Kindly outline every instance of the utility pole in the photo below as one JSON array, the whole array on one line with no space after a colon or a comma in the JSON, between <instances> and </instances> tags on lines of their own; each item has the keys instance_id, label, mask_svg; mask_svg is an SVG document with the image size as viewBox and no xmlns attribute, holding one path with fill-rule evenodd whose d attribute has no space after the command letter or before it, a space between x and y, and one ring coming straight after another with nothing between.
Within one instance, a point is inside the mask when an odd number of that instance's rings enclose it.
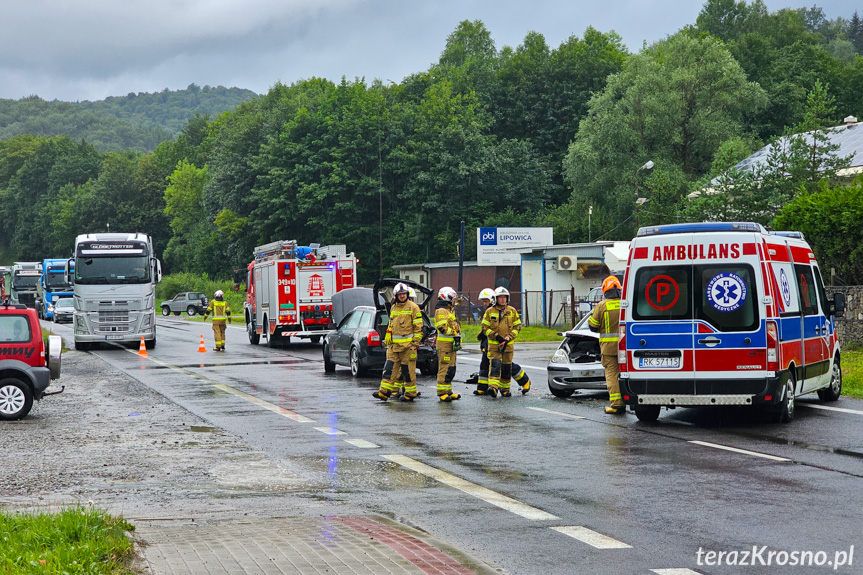
<instances>
[{"instance_id":1,"label":"utility pole","mask_svg":"<svg viewBox=\"0 0 863 575\"><path fill-rule=\"evenodd\" d=\"M463 285L463 266L464 260L465 238L465 223L462 219L460 223L459 257L459 265L458 282L457 291L461 296Z\"/></svg>"}]
</instances>

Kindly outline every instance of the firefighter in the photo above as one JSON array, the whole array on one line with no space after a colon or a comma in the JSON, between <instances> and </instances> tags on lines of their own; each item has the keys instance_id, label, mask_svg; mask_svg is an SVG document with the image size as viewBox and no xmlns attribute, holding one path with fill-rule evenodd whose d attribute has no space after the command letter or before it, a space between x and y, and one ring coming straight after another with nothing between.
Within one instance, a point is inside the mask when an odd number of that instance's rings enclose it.
<instances>
[{"instance_id":1,"label":"firefighter","mask_svg":"<svg viewBox=\"0 0 863 575\"><path fill-rule=\"evenodd\" d=\"M588 321L588 326L591 331L600 333L601 364L604 368L607 388L609 393L610 405L605 408L605 413L625 415L626 407L623 401L619 386L618 342L619 336L620 301L622 288L618 278L609 275L603 282L601 287L604 298L593 310Z\"/></svg>"},{"instance_id":2,"label":"firefighter","mask_svg":"<svg viewBox=\"0 0 863 575\"><path fill-rule=\"evenodd\" d=\"M494 292L495 296L494 305L487 308L482 321L481 328L488 339L488 356L490 364L487 394L495 398L499 390L503 397L510 397L510 383L512 376L514 350L513 343L521 328L521 321L517 310L509 304L510 295L508 289L499 286Z\"/></svg>"},{"instance_id":3,"label":"firefighter","mask_svg":"<svg viewBox=\"0 0 863 575\"><path fill-rule=\"evenodd\" d=\"M450 287L444 287L439 290L434 317L434 325L438 332L436 343L438 358L437 393L439 400L443 402L449 402L460 399L460 395L452 392L452 381L456 372L456 355L461 346L461 329L460 324L453 311L457 291Z\"/></svg>"},{"instance_id":4,"label":"firefighter","mask_svg":"<svg viewBox=\"0 0 863 575\"><path fill-rule=\"evenodd\" d=\"M485 395L488 391L488 382L489 366L490 362L488 356L488 340L482 328L477 335L477 338L480 342L480 347L482 354L480 366L480 371L471 377L476 379L477 388L474 392L474 395ZM513 377L521 388L521 393L525 394L530 390L531 384L529 377L526 373L517 363L513 362L512 367ZM490 307L495 296L494 290L485 287L480 293L478 297L479 301L484 305L487 310Z\"/></svg>"},{"instance_id":5,"label":"firefighter","mask_svg":"<svg viewBox=\"0 0 863 575\"><path fill-rule=\"evenodd\" d=\"M214 295L214 299L210 301L204 315L204 321L209 315L213 315L212 328L214 333L215 343L214 351L225 351L226 320L232 323L230 307L224 299L224 295L222 290L217 290Z\"/></svg>"},{"instance_id":6,"label":"firefighter","mask_svg":"<svg viewBox=\"0 0 863 575\"><path fill-rule=\"evenodd\" d=\"M413 401L418 395L416 387L416 364L417 350L422 337L422 314L419 307L409 299L409 287L400 281L394 288L394 297L391 307L388 327L385 336L385 343L388 349L379 391L372 393L375 398L385 401L393 394L397 394L401 387L404 387L404 394L400 396L401 401Z\"/></svg>"}]
</instances>

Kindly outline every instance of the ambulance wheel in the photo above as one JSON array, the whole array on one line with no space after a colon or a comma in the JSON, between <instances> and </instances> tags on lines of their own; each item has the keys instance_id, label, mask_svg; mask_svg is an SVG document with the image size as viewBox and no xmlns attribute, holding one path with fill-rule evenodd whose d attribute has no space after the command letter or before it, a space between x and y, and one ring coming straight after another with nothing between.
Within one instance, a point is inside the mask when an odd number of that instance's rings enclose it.
<instances>
[{"instance_id":1,"label":"ambulance wheel","mask_svg":"<svg viewBox=\"0 0 863 575\"><path fill-rule=\"evenodd\" d=\"M550 392L556 397L561 398L568 398L572 396L575 390L563 389L556 389L549 387Z\"/></svg>"},{"instance_id":2,"label":"ambulance wheel","mask_svg":"<svg viewBox=\"0 0 863 575\"><path fill-rule=\"evenodd\" d=\"M794 391L796 382L794 376L790 375L785 385L782 401L771 413L772 419L774 423L787 423L793 420L795 413L795 402Z\"/></svg>"},{"instance_id":3,"label":"ambulance wheel","mask_svg":"<svg viewBox=\"0 0 863 575\"><path fill-rule=\"evenodd\" d=\"M838 400L841 394L842 388L842 375L839 355L837 355L834 361L829 387L818 391L818 396L821 401L830 402Z\"/></svg>"},{"instance_id":4,"label":"ambulance wheel","mask_svg":"<svg viewBox=\"0 0 863 575\"><path fill-rule=\"evenodd\" d=\"M246 323L247 332L250 344L254 345L258 345L260 340L260 334L256 333L254 326L251 322Z\"/></svg>"},{"instance_id":5,"label":"ambulance wheel","mask_svg":"<svg viewBox=\"0 0 863 575\"><path fill-rule=\"evenodd\" d=\"M657 405L650 405L642 406L636 405L634 409L636 416L640 421L649 422L655 422L659 417L661 410L661 406Z\"/></svg>"}]
</instances>

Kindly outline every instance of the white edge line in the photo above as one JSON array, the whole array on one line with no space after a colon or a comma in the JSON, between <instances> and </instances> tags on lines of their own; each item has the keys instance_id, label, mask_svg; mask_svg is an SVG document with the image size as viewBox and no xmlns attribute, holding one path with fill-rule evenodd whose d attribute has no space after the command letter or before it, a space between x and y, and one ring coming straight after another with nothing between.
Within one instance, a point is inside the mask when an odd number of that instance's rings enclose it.
<instances>
[{"instance_id":1,"label":"white edge line","mask_svg":"<svg viewBox=\"0 0 863 575\"><path fill-rule=\"evenodd\" d=\"M558 517L539 509L533 507L476 484L403 455L390 454L382 457L418 473L424 475L479 499L530 520L558 520Z\"/></svg>"},{"instance_id":2,"label":"white edge line","mask_svg":"<svg viewBox=\"0 0 863 575\"><path fill-rule=\"evenodd\" d=\"M366 440L357 438L355 439L344 439L345 442L359 448L363 448L367 449L374 448L379 448L380 446Z\"/></svg>"},{"instance_id":3,"label":"white edge line","mask_svg":"<svg viewBox=\"0 0 863 575\"><path fill-rule=\"evenodd\" d=\"M797 403L798 406L824 410L834 411L839 412L859 415L863 415L863 411L836 407L817 404L805 403Z\"/></svg>"},{"instance_id":4,"label":"white edge line","mask_svg":"<svg viewBox=\"0 0 863 575\"><path fill-rule=\"evenodd\" d=\"M578 419L586 419L586 417L566 413L547 409L536 407L526 407L529 409L557 415L569 418Z\"/></svg>"},{"instance_id":5,"label":"white edge line","mask_svg":"<svg viewBox=\"0 0 863 575\"><path fill-rule=\"evenodd\" d=\"M700 445L747 455L749 455L763 458L776 461L791 461L790 459L741 449L707 442L701 441L693 440L688 442L699 445Z\"/></svg>"},{"instance_id":6,"label":"white edge line","mask_svg":"<svg viewBox=\"0 0 863 575\"><path fill-rule=\"evenodd\" d=\"M650 571L658 575L703 575L696 571L686 568L670 568L668 569L651 569Z\"/></svg>"},{"instance_id":7,"label":"white edge line","mask_svg":"<svg viewBox=\"0 0 863 575\"><path fill-rule=\"evenodd\" d=\"M224 384L214 384L213 387L232 394L271 411L300 423L313 423L316 421L266 401L236 389Z\"/></svg>"},{"instance_id":8,"label":"white edge line","mask_svg":"<svg viewBox=\"0 0 863 575\"><path fill-rule=\"evenodd\" d=\"M605 535L581 526L558 526L550 528L556 531L599 549L616 549L633 548L631 546Z\"/></svg>"},{"instance_id":9,"label":"white edge line","mask_svg":"<svg viewBox=\"0 0 863 575\"><path fill-rule=\"evenodd\" d=\"M329 427L314 427L314 429L328 435L334 436L337 435L345 435L346 433L335 428Z\"/></svg>"}]
</instances>

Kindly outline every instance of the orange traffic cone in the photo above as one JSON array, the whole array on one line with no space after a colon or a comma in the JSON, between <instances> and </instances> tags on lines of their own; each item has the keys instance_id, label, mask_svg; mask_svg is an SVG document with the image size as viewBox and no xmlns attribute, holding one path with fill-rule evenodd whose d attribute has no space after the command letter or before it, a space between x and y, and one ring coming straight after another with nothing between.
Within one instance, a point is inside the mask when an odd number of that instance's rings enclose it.
<instances>
[{"instance_id":1,"label":"orange traffic cone","mask_svg":"<svg viewBox=\"0 0 863 575\"><path fill-rule=\"evenodd\" d=\"M200 343L199 347L198 352L205 352L207 351L205 346L203 333L201 336Z\"/></svg>"},{"instance_id":2,"label":"orange traffic cone","mask_svg":"<svg viewBox=\"0 0 863 575\"><path fill-rule=\"evenodd\" d=\"M148 352L147 351L145 342L144 337L141 337L141 339L138 354L140 356L148 356Z\"/></svg>"}]
</instances>

